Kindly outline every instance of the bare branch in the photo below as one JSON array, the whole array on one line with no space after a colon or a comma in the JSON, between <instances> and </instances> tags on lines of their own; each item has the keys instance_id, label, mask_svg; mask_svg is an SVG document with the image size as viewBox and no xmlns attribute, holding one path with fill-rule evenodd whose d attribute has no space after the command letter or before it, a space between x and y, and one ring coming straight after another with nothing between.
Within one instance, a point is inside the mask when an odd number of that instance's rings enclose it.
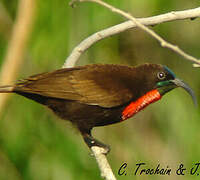
<instances>
[{"instance_id":1,"label":"bare branch","mask_svg":"<svg viewBox=\"0 0 200 180\"><path fill-rule=\"evenodd\" d=\"M175 11L164 14L151 17L143 18L134 18L131 15L131 20L125 22L108 28L95 33L81 42L78 46L75 47L69 57L67 58L63 67L70 67L74 66L77 62L82 53L83 53L90 47L95 43L105 38L119 33L129 29L134 28L138 26L138 24L144 25L148 25L152 26L158 24L171 21L189 19L193 19L199 17L200 17L200 7L196 8L182 11ZM174 51L185 58L195 63L195 67L197 67L200 65L200 61L197 59L187 54L179 48L178 47L168 43L166 43L166 41L160 37L161 38L156 39L160 42L163 47L166 47ZM79 0L82 1L89 1L93 2L95 1L89 0ZM128 15L128 19L130 19L129 15L130 14L126 13L124 14ZM102 3L104 3L101 1L97 1ZM133 22L132 17L134 20ZM151 31L153 30L148 29ZM113 12L113 7L112 10ZM162 42L159 41L161 40Z\"/></svg>"},{"instance_id":2,"label":"bare branch","mask_svg":"<svg viewBox=\"0 0 200 180\"><path fill-rule=\"evenodd\" d=\"M99 168L100 169L102 178L106 179L107 180L116 180L116 179L108 162L105 154L105 149L102 148L97 146L93 146L92 148L91 146L91 149L95 157L98 164Z\"/></svg>"},{"instance_id":3,"label":"bare branch","mask_svg":"<svg viewBox=\"0 0 200 180\"><path fill-rule=\"evenodd\" d=\"M78 45L74 49L68 58L67 58L63 67L73 67L76 63L81 55L83 53L90 47L95 43L105 38L119 33L131 28L138 27L145 31L153 37L160 42L162 47L166 47L174 51L178 54L191 61L197 66L200 65L200 61L197 59L187 54L176 46L169 43L162 38L153 31L144 25L154 25L170 21L188 19L188 18L192 19L200 17L200 8L193 9L182 11L172 12L152 17L144 18L135 18L129 14L122 11L110 5L99 0L79 0L81 2L89 1L90 2L94 2L106 7L112 11L126 17L129 21L111 27L98 32L94 34L87 38ZM95 157L97 162L103 178L107 180L116 180L111 168L107 160L104 149L100 147L95 146L91 148L91 149ZM72 6L75 1L79 1L77 0L72 0Z\"/></svg>"}]
</instances>

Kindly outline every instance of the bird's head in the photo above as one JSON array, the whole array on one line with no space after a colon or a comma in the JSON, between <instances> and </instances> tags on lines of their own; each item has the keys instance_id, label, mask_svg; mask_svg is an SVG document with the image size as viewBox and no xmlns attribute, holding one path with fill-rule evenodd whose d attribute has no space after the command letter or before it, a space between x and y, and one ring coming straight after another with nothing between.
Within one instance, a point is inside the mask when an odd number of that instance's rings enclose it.
<instances>
[{"instance_id":1,"label":"bird's head","mask_svg":"<svg viewBox=\"0 0 200 180\"><path fill-rule=\"evenodd\" d=\"M187 91L190 95L192 98L195 105L197 105L197 100L193 91L185 82L176 77L176 75L167 67L162 65L154 64L146 64L139 67L142 68L142 69L145 75L143 78L146 85L150 89L157 89L162 97L165 93L166 93L174 89L175 88L180 87Z\"/></svg>"}]
</instances>

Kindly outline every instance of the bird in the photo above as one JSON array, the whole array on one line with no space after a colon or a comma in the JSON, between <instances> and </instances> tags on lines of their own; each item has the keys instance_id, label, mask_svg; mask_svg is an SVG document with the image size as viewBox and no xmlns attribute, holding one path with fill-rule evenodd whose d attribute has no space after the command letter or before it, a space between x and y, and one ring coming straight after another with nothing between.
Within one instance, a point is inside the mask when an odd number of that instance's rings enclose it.
<instances>
[{"instance_id":1,"label":"bird","mask_svg":"<svg viewBox=\"0 0 200 180\"><path fill-rule=\"evenodd\" d=\"M98 146L104 148L108 152L110 151L110 147L93 137L91 132L94 127L109 125L125 121L146 107L150 104L159 100L168 92L180 86L190 94L195 104L197 104L197 100L193 91L185 82L176 77L176 76L166 65L145 63L140 65L134 66L111 64L93 64L68 68L64 68L49 72L34 75L22 80L20 80L13 85L0 86L0 93L15 93L37 102L51 109L56 115L62 119L70 121L79 131L88 147Z\"/></svg>"}]
</instances>

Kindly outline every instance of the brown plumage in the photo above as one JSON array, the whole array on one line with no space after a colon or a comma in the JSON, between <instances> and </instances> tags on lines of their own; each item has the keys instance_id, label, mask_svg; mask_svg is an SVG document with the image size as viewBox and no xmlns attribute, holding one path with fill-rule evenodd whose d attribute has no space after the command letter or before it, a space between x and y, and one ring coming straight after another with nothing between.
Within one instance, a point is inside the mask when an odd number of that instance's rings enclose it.
<instances>
[{"instance_id":1,"label":"brown plumage","mask_svg":"<svg viewBox=\"0 0 200 180\"><path fill-rule=\"evenodd\" d=\"M57 116L70 121L79 129L89 147L90 146L96 145L106 147L91 136L91 129L96 126L101 126L111 124L122 121L122 112L130 103L136 101L148 92L157 88L159 91L161 96L176 86L172 83L163 89L162 85L158 87L158 83L175 79L174 74L167 68L161 65L153 64L146 64L135 67L118 65L91 65L60 69L49 73L44 73L32 76L12 86L5 86L0 88L0 92L14 92L45 105L54 111ZM159 78L159 73L163 73L164 77L163 79Z\"/></svg>"}]
</instances>

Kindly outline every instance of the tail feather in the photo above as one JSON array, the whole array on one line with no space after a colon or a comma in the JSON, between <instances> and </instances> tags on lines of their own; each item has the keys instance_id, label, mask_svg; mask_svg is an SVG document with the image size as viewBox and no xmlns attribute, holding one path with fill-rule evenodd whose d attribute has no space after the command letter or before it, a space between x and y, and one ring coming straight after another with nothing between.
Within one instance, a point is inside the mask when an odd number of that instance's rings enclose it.
<instances>
[{"instance_id":1,"label":"tail feather","mask_svg":"<svg viewBox=\"0 0 200 180\"><path fill-rule=\"evenodd\" d=\"M14 87L10 85L6 85L8 86L0 86L0 93L9 93L13 92Z\"/></svg>"}]
</instances>

